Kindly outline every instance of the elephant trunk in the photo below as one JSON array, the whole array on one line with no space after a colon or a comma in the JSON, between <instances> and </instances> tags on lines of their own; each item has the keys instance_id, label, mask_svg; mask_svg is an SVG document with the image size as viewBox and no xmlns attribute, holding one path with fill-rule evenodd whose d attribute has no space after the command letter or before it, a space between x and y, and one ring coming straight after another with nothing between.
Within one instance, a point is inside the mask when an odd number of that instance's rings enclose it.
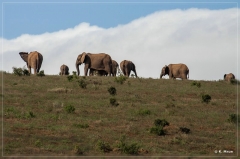
<instances>
[{"instance_id":1,"label":"elephant trunk","mask_svg":"<svg viewBox=\"0 0 240 159\"><path fill-rule=\"evenodd\" d=\"M163 75L162 76L162 72L160 75L160 79L161 79Z\"/></svg>"},{"instance_id":2,"label":"elephant trunk","mask_svg":"<svg viewBox=\"0 0 240 159\"><path fill-rule=\"evenodd\" d=\"M80 63L79 65L78 61L76 61L76 67L78 77L80 73L79 67Z\"/></svg>"}]
</instances>

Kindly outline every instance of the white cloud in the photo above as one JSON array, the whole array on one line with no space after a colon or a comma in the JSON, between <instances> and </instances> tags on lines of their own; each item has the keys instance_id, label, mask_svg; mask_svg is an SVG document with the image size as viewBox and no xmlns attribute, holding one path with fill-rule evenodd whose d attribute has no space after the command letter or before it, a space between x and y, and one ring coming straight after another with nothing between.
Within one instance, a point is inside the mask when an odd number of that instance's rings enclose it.
<instances>
[{"instance_id":1,"label":"white cloud","mask_svg":"<svg viewBox=\"0 0 240 159\"><path fill-rule=\"evenodd\" d=\"M104 29L97 26L91 26L87 23L82 23L72 28L51 33L46 33L39 35L23 35L15 39L9 40L1 39L3 42L3 70L12 72L12 66L22 67L26 64L20 57L18 53L21 51L31 51L36 50L42 53L44 58L42 68L46 74L58 74L60 66L63 64L69 65L71 72L76 71L75 62L78 55L83 52L99 53L104 52L110 54L112 58L119 63L124 59L133 61L136 66L139 77L146 77L159 78L161 68L165 65L172 63L184 63L190 68L190 79L203 80L215 80L222 79L224 74L232 72L237 76L237 49L238 41L237 37L238 31L237 32L238 8L220 10L194 9L184 10L172 10L156 12L147 16L134 20L128 24L124 25L120 25L114 28ZM83 67L81 65L80 74L83 75Z\"/></svg>"}]
</instances>

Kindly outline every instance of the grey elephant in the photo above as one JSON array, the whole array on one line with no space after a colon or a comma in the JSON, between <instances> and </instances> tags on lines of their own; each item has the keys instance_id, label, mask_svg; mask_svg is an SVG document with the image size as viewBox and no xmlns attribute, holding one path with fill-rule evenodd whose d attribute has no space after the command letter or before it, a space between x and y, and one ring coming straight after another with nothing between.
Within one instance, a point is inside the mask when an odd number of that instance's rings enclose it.
<instances>
[{"instance_id":1,"label":"grey elephant","mask_svg":"<svg viewBox=\"0 0 240 159\"><path fill-rule=\"evenodd\" d=\"M34 74L36 75L40 70L42 64L43 58L42 54L36 51L32 51L34 52L30 52L28 55L28 52L19 52L19 53L21 57L26 63L30 74L31 74L31 68L35 69L34 70Z\"/></svg>"},{"instance_id":2,"label":"grey elephant","mask_svg":"<svg viewBox=\"0 0 240 159\"><path fill-rule=\"evenodd\" d=\"M230 73L228 74L224 74L224 80L230 82L231 80L235 79L235 78L234 74Z\"/></svg>"},{"instance_id":3,"label":"grey elephant","mask_svg":"<svg viewBox=\"0 0 240 159\"><path fill-rule=\"evenodd\" d=\"M88 70L89 69L99 70L103 70L107 72L110 75L112 71L112 61L111 56L105 53L100 53L96 54L88 53L83 52L83 53L78 55L76 62L76 67L78 76L80 74L79 67L82 63L85 63L84 71L84 75L87 76Z\"/></svg>"},{"instance_id":4,"label":"grey elephant","mask_svg":"<svg viewBox=\"0 0 240 159\"><path fill-rule=\"evenodd\" d=\"M124 60L120 63L120 67L122 71L125 76L129 77L131 71L133 71L135 73L135 77L138 77L137 74L135 65L132 61Z\"/></svg>"},{"instance_id":5,"label":"grey elephant","mask_svg":"<svg viewBox=\"0 0 240 159\"><path fill-rule=\"evenodd\" d=\"M69 75L69 67L67 65L63 64L62 66L61 64L60 71L60 75Z\"/></svg>"},{"instance_id":6,"label":"grey elephant","mask_svg":"<svg viewBox=\"0 0 240 159\"><path fill-rule=\"evenodd\" d=\"M185 79L189 78L189 71L188 67L184 64L180 63L181 64L169 64L168 66L166 65L163 67L160 75L160 78L163 78L161 77L167 75L165 74L169 75L169 79L174 79L178 78Z\"/></svg>"}]
</instances>

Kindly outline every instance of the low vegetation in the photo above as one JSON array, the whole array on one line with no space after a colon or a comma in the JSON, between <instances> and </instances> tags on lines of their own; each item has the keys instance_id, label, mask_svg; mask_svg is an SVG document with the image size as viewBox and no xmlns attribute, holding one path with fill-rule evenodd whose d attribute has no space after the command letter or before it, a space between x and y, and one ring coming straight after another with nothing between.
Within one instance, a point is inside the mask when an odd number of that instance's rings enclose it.
<instances>
[{"instance_id":1,"label":"low vegetation","mask_svg":"<svg viewBox=\"0 0 240 159\"><path fill-rule=\"evenodd\" d=\"M3 107L1 115L3 122L3 156L91 156L107 157L114 156L193 156L212 156L220 157L237 155L237 124L239 121L239 116L237 112L237 89L239 85L224 81L208 81L174 80L145 78L126 78L125 76L109 77L101 77L97 76L87 77L79 77L73 74L72 76L46 75L41 78L34 75L29 76L17 75L17 71L12 73L5 73L0 75L3 81L1 97L3 100ZM215 150L227 150L233 153L215 153Z\"/></svg>"}]
</instances>

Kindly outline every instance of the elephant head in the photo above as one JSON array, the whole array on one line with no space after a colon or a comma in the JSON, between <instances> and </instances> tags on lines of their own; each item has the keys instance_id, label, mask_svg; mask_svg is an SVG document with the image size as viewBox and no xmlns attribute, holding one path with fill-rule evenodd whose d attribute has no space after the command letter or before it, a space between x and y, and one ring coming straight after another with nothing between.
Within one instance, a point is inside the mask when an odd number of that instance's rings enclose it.
<instances>
[{"instance_id":1,"label":"elephant head","mask_svg":"<svg viewBox=\"0 0 240 159\"><path fill-rule=\"evenodd\" d=\"M34 52L30 52L29 54L26 52L20 52L19 54L21 57L26 63L29 70L30 75L31 73L31 68L35 69L34 70L34 74L38 73L41 67L42 61L43 61L43 57L42 54L36 51L32 51Z\"/></svg>"},{"instance_id":2,"label":"elephant head","mask_svg":"<svg viewBox=\"0 0 240 159\"><path fill-rule=\"evenodd\" d=\"M164 77L166 74L169 75L169 68L166 64L162 69L160 76L161 79L163 75Z\"/></svg>"},{"instance_id":3,"label":"elephant head","mask_svg":"<svg viewBox=\"0 0 240 159\"><path fill-rule=\"evenodd\" d=\"M129 77L131 71L133 71L134 72L136 77L138 77L137 74L135 65L132 61L124 60L120 63L120 65L121 69L124 75Z\"/></svg>"},{"instance_id":4,"label":"elephant head","mask_svg":"<svg viewBox=\"0 0 240 159\"><path fill-rule=\"evenodd\" d=\"M83 52L82 54L78 55L76 62L76 67L78 75L80 74L79 67L82 63L85 63L84 72L85 76L87 76L88 69L103 70L107 72L110 75L112 71L112 60L110 55L104 53L100 53L96 54L88 53Z\"/></svg>"},{"instance_id":5,"label":"elephant head","mask_svg":"<svg viewBox=\"0 0 240 159\"><path fill-rule=\"evenodd\" d=\"M84 51L82 54L78 55L76 62L75 66L76 64L76 67L78 76L80 74L79 65L82 65L80 64L84 63L86 55L86 54Z\"/></svg>"}]
</instances>

